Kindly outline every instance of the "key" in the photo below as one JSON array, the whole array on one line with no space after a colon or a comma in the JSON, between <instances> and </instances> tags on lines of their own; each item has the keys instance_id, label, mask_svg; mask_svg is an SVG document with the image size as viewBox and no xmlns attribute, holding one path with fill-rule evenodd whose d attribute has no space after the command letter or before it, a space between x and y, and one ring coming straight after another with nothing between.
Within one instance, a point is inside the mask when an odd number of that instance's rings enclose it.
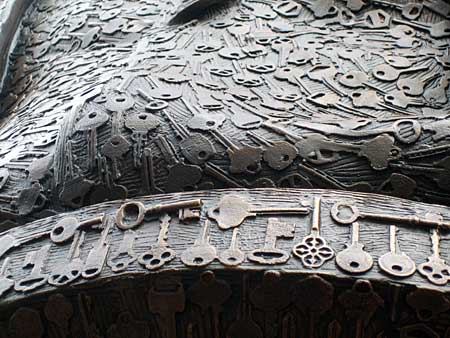
<instances>
[{"instance_id":1,"label":"key","mask_svg":"<svg viewBox=\"0 0 450 338\"><path fill-rule=\"evenodd\" d=\"M139 96L143 98L147 101L147 106L146 104L145 109L151 112L163 111L163 110L169 106L169 105L166 101L159 99L155 99L139 88L136 89L136 90Z\"/></svg>"},{"instance_id":2,"label":"key","mask_svg":"<svg viewBox=\"0 0 450 338\"><path fill-rule=\"evenodd\" d=\"M443 0L425 0L422 4L432 11L447 18L450 18L450 5L447 1Z\"/></svg>"},{"instance_id":3,"label":"key","mask_svg":"<svg viewBox=\"0 0 450 338\"><path fill-rule=\"evenodd\" d=\"M415 28L429 32L431 37L436 38L442 38L450 36L450 20L445 20L434 23L433 24L410 20L404 20L393 18L392 21L394 23L407 25Z\"/></svg>"},{"instance_id":4,"label":"key","mask_svg":"<svg viewBox=\"0 0 450 338\"><path fill-rule=\"evenodd\" d=\"M163 190L156 186L155 177L155 171L153 159L152 150L148 147L143 150L142 172L143 184L144 191L149 194L160 193L164 193Z\"/></svg>"},{"instance_id":5,"label":"key","mask_svg":"<svg viewBox=\"0 0 450 338\"><path fill-rule=\"evenodd\" d=\"M345 96L345 94L338 88L337 84L334 79L337 73L337 69L331 64L318 64L310 68L307 72L307 76L312 80L317 81L322 83L332 91L340 96Z\"/></svg>"},{"instance_id":6,"label":"key","mask_svg":"<svg viewBox=\"0 0 450 338\"><path fill-rule=\"evenodd\" d=\"M276 242L278 238L294 238L295 225L281 222L276 218L269 218L268 220L266 236L264 246L263 248L253 250L248 256L248 260L261 264L266 264L270 265L281 264L285 263L289 260L290 256L286 251L276 248Z\"/></svg>"},{"instance_id":7,"label":"key","mask_svg":"<svg viewBox=\"0 0 450 338\"><path fill-rule=\"evenodd\" d=\"M85 231L76 231L66 260L54 267L49 276L48 281L49 284L55 286L63 286L73 282L81 276L82 271L84 263L80 258L80 248L84 241L85 237Z\"/></svg>"},{"instance_id":8,"label":"key","mask_svg":"<svg viewBox=\"0 0 450 338\"><path fill-rule=\"evenodd\" d=\"M96 162L97 148L97 129L103 125L108 122L109 118L108 114L98 111L92 111L85 114L75 125L75 130L86 133L87 140L88 164L89 169L93 168Z\"/></svg>"},{"instance_id":9,"label":"key","mask_svg":"<svg viewBox=\"0 0 450 338\"><path fill-rule=\"evenodd\" d=\"M114 225L114 218L110 216L106 216L104 219L104 223L106 223L102 232L100 238L94 247L90 251L83 267L82 273L82 277L88 279L94 278L98 276L102 271L104 264L105 264L110 247L110 245L107 241L107 238L111 229Z\"/></svg>"},{"instance_id":10,"label":"key","mask_svg":"<svg viewBox=\"0 0 450 338\"><path fill-rule=\"evenodd\" d=\"M219 253L218 260L223 264L227 266L236 266L242 263L245 259L245 253L239 249L239 244L238 240L239 230L238 228L234 228L229 248Z\"/></svg>"},{"instance_id":11,"label":"key","mask_svg":"<svg viewBox=\"0 0 450 338\"><path fill-rule=\"evenodd\" d=\"M288 17L290 18L299 16L302 10L302 6L292 1L281 1L271 5L273 10L280 15L284 17Z\"/></svg>"},{"instance_id":12,"label":"key","mask_svg":"<svg viewBox=\"0 0 450 338\"><path fill-rule=\"evenodd\" d=\"M116 215L116 222L119 229L125 230L132 229L138 226L143 222L145 217L154 214L168 213L173 211L177 211L181 209L201 209L203 204L201 199L194 199L190 200L170 203L157 204L146 208L143 203L135 201L127 202L121 206ZM200 211L198 211L198 216L200 216Z\"/></svg>"},{"instance_id":13,"label":"key","mask_svg":"<svg viewBox=\"0 0 450 338\"><path fill-rule=\"evenodd\" d=\"M72 238L76 232L76 231L91 227L96 226L104 222L105 215L102 215L80 222L77 218L69 216L70 217L65 217L56 223L50 233L50 238L53 243L62 243Z\"/></svg>"},{"instance_id":14,"label":"key","mask_svg":"<svg viewBox=\"0 0 450 338\"><path fill-rule=\"evenodd\" d=\"M377 4L384 5L389 7L393 7L397 9L401 10L401 12L402 16L409 20L414 20L418 18L421 14L422 13L423 5L418 3L397 4L392 2L380 0L373 0L372 3Z\"/></svg>"},{"instance_id":15,"label":"key","mask_svg":"<svg viewBox=\"0 0 450 338\"><path fill-rule=\"evenodd\" d=\"M450 279L450 267L446 263L440 256L440 235L438 229L433 229L431 237L432 243L432 255L428 257L427 262L418 265L418 269L419 273L426 277L431 283L438 285L445 285Z\"/></svg>"},{"instance_id":16,"label":"key","mask_svg":"<svg viewBox=\"0 0 450 338\"><path fill-rule=\"evenodd\" d=\"M134 251L133 247L136 237L136 233L132 230L128 230L124 232L124 236L118 250L112 257L108 259L107 266L111 267L112 271L116 273L121 272L127 269L133 262L137 260L137 256Z\"/></svg>"},{"instance_id":17,"label":"key","mask_svg":"<svg viewBox=\"0 0 450 338\"><path fill-rule=\"evenodd\" d=\"M176 257L175 251L169 248L167 242L167 234L170 226L170 222L171 218L166 212L159 217L160 225L161 229L158 238L157 243L151 247L151 249L141 254L138 259L139 263L149 270L155 270L160 268L171 261Z\"/></svg>"},{"instance_id":18,"label":"key","mask_svg":"<svg viewBox=\"0 0 450 338\"><path fill-rule=\"evenodd\" d=\"M0 270L0 298L4 294L10 289L14 286L14 280L10 277L12 277L8 269L8 268L10 261L10 257L6 257L4 261Z\"/></svg>"},{"instance_id":19,"label":"key","mask_svg":"<svg viewBox=\"0 0 450 338\"><path fill-rule=\"evenodd\" d=\"M39 287L44 285L48 279L48 275L42 273L45 261L48 256L49 250L51 246L50 244L44 246L39 250L27 253L24 261L23 268L33 267L30 273L27 277L15 282L14 289L18 292L26 292L31 291Z\"/></svg>"},{"instance_id":20,"label":"key","mask_svg":"<svg viewBox=\"0 0 450 338\"><path fill-rule=\"evenodd\" d=\"M277 38L271 42L271 46L272 50L278 53L278 64L277 62L278 67L283 67L287 65L287 63L289 56L294 49L293 41L289 38L285 37L279 37Z\"/></svg>"},{"instance_id":21,"label":"key","mask_svg":"<svg viewBox=\"0 0 450 338\"><path fill-rule=\"evenodd\" d=\"M338 48L337 53L337 55L341 58L345 60L350 60L361 72L365 73L367 72L362 62L362 57L367 53L366 51L361 49L343 48Z\"/></svg>"},{"instance_id":22,"label":"key","mask_svg":"<svg viewBox=\"0 0 450 338\"><path fill-rule=\"evenodd\" d=\"M414 274L416 270L416 266L414 261L406 254L400 251L399 244L397 238L397 234L398 228L394 225L390 225L390 251L378 258L378 264L380 269L386 273L395 277L404 278L408 277Z\"/></svg>"},{"instance_id":23,"label":"key","mask_svg":"<svg viewBox=\"0 0 450 338\"><path fill-rule=\"evenodd\" d=\"M427 85L431 82L438 78L440 76L437 74L433 74L425 78L421 77L409 78L403 78L398 80L396 84L398 89L399 89L405 94L411 96L421 96L424 92Z\"/></svg>"},{"instance_id":24,"label":"key","mask_svg":"<svg viewBox=\"0 0 450 338\"><path fill-rule=\"evenodd\" d=\"M186 164L179 160L175 152L173 144L169 140L159 135L156 139L156 143L168 165L168 170L169 170L164 191L168 193L172 192L197 190L196 185L202 178L202 170L200 166L196 165Z\"/></svg>"},{"instance_id":25,"label":"key","mask_svg":"<svg viewBox=\"0 0 450 338\"><path fill-rule=\"evenodd\" d=\"M351 244L346 246L348 247L336 255L336 264L343 270L349 273L354 274L358 274L363 273L368 271L372 268L373 264L373 260L371 255L364 250L364 245L359 242L359 222L352 222L352 229Z\"/></svg>"},{"instance_id":26,"label":"key","mask_svg":"<svg viewBox=\"0 0 450 338\"><path fill-rule=\"evenodd\" d=\"M380 64L382 65L375 66L372 70L372 72L373 76L379 80L383 81L390 82L397 80L401 74L405 73L416 72L424 70L429 70L429 66L416 67L404 69L397 69L387 64Z\"/></svg>"},{"instance_id":27,"label":"key","mask_svg":"<svg viewBox=\"0 0 450 338\"><path fill-rule=\"evenodd\" d=\"M172 290L172 285L167 286L163 289L159 290L155 287L151 287L148 294L148 303L150 312L159 314L159 322L162 333L162 338L176 338L180 336L177 335L176 322L176 313L182 313L185 309L185 292L182 283L175 283Z\"/></svg>"},{"instance_id":28,"label":"key","mask_svg":"<svg viewBox=\"0 0 450 338\"><path fill-rule=\"evenodd\" d=\"M259 214L276 214L280 213L304 215L308 214L309 210L304 207L279 207L270 208L268 207L256 208L252 206L240 196L236 195L224 195L218 204L208 210L208 217L215 220L217 222L220 229L225 230L237 227L248 217L254 217Z\"/></svg>"},{"instance_id":29,"label":"key","mask_svg":"<svg viewBox=\"0 0 450 338\"><path fill-rule=\"evenodd\" d=\"M0 258L7 252L13 248L19 247L21 245L48 235L49 231L43 231L43 232L33 235L28 236L23 238L19 238L19 239L8 233L0 237Z\"/></svg>"},{"instance_id":30,"label":"key","mask_svg":"<svg viewBox=\"0 0 450 338\"><path fill-rule=\"evenodd\" d=\"M361 71L349 71L345 73L339 78L338 82L343 85L350 88L357 88L364 87L364 85L380 93L385 94L386 92L380 88L375 86L369 82L369 80L368 76L365 72Z\"/></svg>"},{"instance_id":31,"label":"key","mask_svg":"<svg viewBox=\"0 0 450 338\"><path fill-rule=\"evenodd\" d=\"M391 90L389 93L384 96L384 100L385 102L390 104L393 106L402 108L406 108L411 105L422 106L426 104L424 101L407 96L403 91L395 90Z\"/></svg>"},{"instance_id":32,"label":"key","mask_svg":"<svg viewBox=\"0 0 450 338\"><path fill-rule=\"evenodd\" d=\"M360 219L370 219L376 221L399 223L402 223L426 227L434 227L446 229L450 229L450 222L446 222L441 219L435 219L423 218L416 216L401 216L368 212L360 212L356 206L344 201L338 201L333 206L330 212L333 219L340 224L350 224Z\"/></svg>"},{"instance_id":33,"label":"key","mask_svg":"<svg viewBox=\"0 0 450 338\"><path fill-rule=\"evenodd\" d=\"M192 246L184 251L181 256L181 260L186 266L199 267L205 266L211 263L215 259L217 258L217 253L215 247L210 244L209 241L210 238L209 233L210 224L209 220L205 220L205 221L201 235L194 243Z\"/></svg>"},{"instance_id":34,"label":"key","mask_svg":"<svg viewBox=\"0 0 450 338\"><path fill-rule=\"evenodd\" d=\"M320 236L321 208L321 197L314 197L314 209L312 219L312 224L310 232L308 236L304 237L302 241L293 248L293 254L302 261L303 265L307 268L319 268L327 261L334 257L334 250L329 246L324 238Z\"/></svg>"},{"instance_id":35,"label":"key","mask_svg":"<svg viewBox=\"0 0 450 338\"><path fill-rule=\"evenodd\" d=\"M298 3L306 5L313 13L316 18L322 18L330 16L334 16L338 13L338 9L335 5L334 7L333 1L325 0L309 1L311 0L305 1L307 0L296 0Z\"/></svg>"},{"instance_id":36,"label":"key","mask_svg":"<svg viewBox=\"0 0 450 338\"><path fill-rule=\"evenodd\" d=\"M355 130L322 123L308 122L304 121L295 123L296 126L321 132L326 135L337 135L349 137L362 137L376 135L380 135L384 133L392 133L399 142L406 144L411 144L417 141L421 135L422 129L421 125L417 120L409 119L399 119L392 124L392 126L388 127L366 130Z\"/></svg>"}]
</instances>

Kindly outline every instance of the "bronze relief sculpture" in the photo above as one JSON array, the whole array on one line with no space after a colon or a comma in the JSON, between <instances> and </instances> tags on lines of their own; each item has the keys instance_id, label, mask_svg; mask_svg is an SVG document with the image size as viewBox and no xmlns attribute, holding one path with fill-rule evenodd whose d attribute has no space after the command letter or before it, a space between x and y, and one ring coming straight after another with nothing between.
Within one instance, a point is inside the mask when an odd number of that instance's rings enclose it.
<instances>
[{"instance_id":1,"label":"bronze relief sculpture","mask_svg":"<svg viewBox=\"0 0 450 338\"><path fill-rule=\"evenodd\" d=\"M176 0L43 1L7 0L0 1L0 70L2 78L0 137L0 337L106 337L275 338L314 337L450 337L450 246L450 162L449 77L450 5L442 0L407 1L355 0Z\"/></svg>"}]
</instances>

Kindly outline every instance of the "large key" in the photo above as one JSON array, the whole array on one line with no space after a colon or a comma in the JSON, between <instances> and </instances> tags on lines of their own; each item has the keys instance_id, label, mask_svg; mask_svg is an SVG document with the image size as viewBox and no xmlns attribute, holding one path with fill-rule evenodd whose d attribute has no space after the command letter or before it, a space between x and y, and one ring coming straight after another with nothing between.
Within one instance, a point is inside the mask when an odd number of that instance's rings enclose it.
<instances>
[{"instance_id":1,"label":"large key","mask_svg":"<svg viewBox=\"0 0 450 338\"><path fill-rule=\"evenodd\" d=\"M223 264L227 266L236 266L240 264L244 261L245 257L245 253L239 249L239 244L238 239L239 229L234 227L231 242L229 248L219 253L218 260Z\"/></svg>"},{"instance_id":2,"label":"large key","mask_svg":"<svg viewBox=\"0 0 450 338\"><path fill-rule=\"evenodd\" d=\"M137 260L137 256L133 250L133 246L136 237L136 233L132 230L125 231L123 239L120 245L118 250L113 257L109 258L107 263L109 267L111 267L112 271L116 273L126 270L133 262Z\"/></svg>"},{"instance_id":3,"label":"large key","mask_svg":"<svg viewBox=\"0 0 450 338\"><path fill-rule=\"evenodd\" d=\"M404 20L393 18L391 22L395 23L407 25L419 29L424 30L429 32L431 37L436 38L450 37L450 21L446 20L440 21L432 24L430 23L425 23L417 21L408 20Z\"/></svg>"},{"instance_id":4,"label":"large key","mask_svg":"<svg viewBox=\"0 0 450 338\"><path fill-rule=\"evenodd\" d=\"M440 237L438 229L433 229L431 237L432 243L432 255L428 257L427 261L419 265L418 268L419 273L426 277L431 283L438 285L445 285L450 279L450 267L440 256Z\"/></svg>"},{"instance_id":5,"label":"large key","mask_svg":"<svg viewBox=\"0 0 450 338\"><path fill-rule=\"evenodd\" d=\"M294 238L295 225L281 222L276 218L268 218L267 231L264 246L263 248L253 250L248 256L248 260L256 262L262 264L268 264L272 265L277 264L281 264L285 263L289 260L290 256L286 251L276 248L276 240L279 238Z\"/></svg>"},{"instance_id":6,"label":"large key","mask_svg":"<svg viewBox=\"0 0 450 338\"><path fill-rule=\"evenodd\" d=\"M151 249L141 254L138 259L139 263L149 270L155 270L159 268L173 260L176 256L175 251L169 248L167 242L167 235L170 224L171 217L165 212L160 218L160 225L161 229L156 244L151 247Z\"/></svg>"},{"instance_id":7,"label":"large key","mask_svg":"<svg viewBox=\"0 0 450 338\"><path fill-rule=\"evenodd\" d=\"M359 223L355 221L352 225L352 229L351 244L347 246L347 248L340 252L336 256L336 264L343 270L350 273L355 274L362 273L366 272L372 268L373 264L373 260L370 254L363 250L364 245L359 242Z\"/></svg>"},{"instance_id":8,"label":"large key","mask_svg":"<svg viewBox=\"0 0 450 338\"><path fill-rule=\"evenodd\" d=\"M202 205L202 199L194 199L192 200L159 204L152 206L146 208L143 203L135 201L127 202L121 206L117 213L116 218L117 227L123 230L135 228L143 222L146 215L166 213L182 209L201 209ZM200 212L196 210L191 212L193 212L199 216Z\"/></svg>"},{"instance_id":9,"label":"large key","mask_svg":"<svg viewBox=\"0 0 450 338\"><path fill-rule=\"evenodd\" d=\"M398 242L397 237L397 227L394 225L390 225L390 251L378 258L378 264L381 270L391 275L396 277L403 278L410 276L416 271L416 266L413 260L405 253L400 251Z\"/></svg>"},{"instance_id":10,"label":"large key","mask_svg":"<svg viewBox=\"0 0 450 338\"><path fill-rule=\"evenodd\" d=\"M95 226L103 223L105 215L101 215L81 222L75 217L66 217L58 221L50 233L50 237L53 243L62 243L68 240L73 237L76 231Z\"/></svg>"},{"instance_id":11,"label":"large key","mask_svg":"<svg viewBox=\"0 0 450 338\"><path fill-rule=\"evenodd\" d=\"M48 284L56 286L61 286L66 285L76 280L81 276L82 270L84 264L80 257L80 248L84 241L85 235L84 231L77 231L74 236L68 255L67 259L60 264L55 267L50 274L48 280Z\"/></svg>"},{"instance_id":12,"label":"large key","mask_svg":"<svg viewBox=\"0 0 450 338\"><path fill-rule=\"evenodd\" d=\"M208 210L208 216L216 221L220 229L225 230L239 226L247 217L254 217L259 214L279 214L284 213L305 215L309 213L308 209L304 207L288 207L280 208L276 207L272 208L256 208L252 206L240 196L234 195L224 195L218 204L218 205Z\"/></svg>"},{"instance_id":13,"label":"large key","mask_svg":"<svg viewBox=\"0 0 450 338\"><path fill-rule=\"evenodd\" d=\"M320 212L321 206L321 197L314 197L314 208L311 229L309 235L303 238L302 242L296 245L293 250L293 254L297 257L300 258L304 266L308 268L319 268L327 261L331 259L334 255L333 249L329 246L324 238L320 236L320 230L321 216Z\"/></svg>"},{"instance_id":14,"label":"large key","mask_svg":"<svg viewBox=\"0 0 450 338\"><path fill-rule=\"evenodd\" d=\"M416 216L402 216L365 212L360 212L357 207L346 202L340 201L334 204L331 210L331 216L337 223L344 224L350 224L360 219L365 218L384 222L401 223L405 223L413 225L450 229L450 222L446 222L441 219L429 219Z\"/></svg>"},{"instance_id":15,"label":"large key","mask_svg":"<svg viewBox=\"0 0 450 338\"><path fill-rule=\"evenodd\" d=\"M217 253L215 247L210 244L209 241L210 238L209 233L210 224L209 220L206 220L200 237L196 240L193 246L187 249L182 253L181 258L182 261L185 265L199 267L207 265L217 258Z\"/></svg>"},{"instance_id":16,"label":"large key","mask_svg":"<svg viewBox=\"0 0 450 338\"><path fill-rule=\"evenodd\" d=\"M28 276L22 279L15 282L14 289L19 292L25 292L30 291L42 286L46 283L48 279L48 275L42 273L45 261L47 258L49 250L51 245L49 244L44 246L39 250L27 254L23 265L24 268L32 266L32 270Z\"/></svg>"}]
</instances>

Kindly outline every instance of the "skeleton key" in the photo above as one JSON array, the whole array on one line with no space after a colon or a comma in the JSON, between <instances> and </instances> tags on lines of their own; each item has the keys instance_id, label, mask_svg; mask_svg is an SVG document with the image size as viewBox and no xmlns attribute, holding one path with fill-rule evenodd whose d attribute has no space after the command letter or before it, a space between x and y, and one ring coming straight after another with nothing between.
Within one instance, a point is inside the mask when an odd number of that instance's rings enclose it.
<instances>
[{"instance_id":1,"label":"skeleton key","mask_svg":"<svg viewBox=\"0 0 450 338\"><path fill-rule=\"evenodd\" d=\"M281 222L276 218L269 218L268 220L266 236L264 246L263 248L253 250L248 256L248 260L262 264L269 264L267 265L281 264L285 263L289 260L290 256L286 251L276 248L276 242L278 238L294 238L295 225Z\"/></svg>"},{"instance_id":2,"label":"skeleton key","mask_svg":"<svg viewBox=\"0 0 450 338\"><path fill-rule=\"evenodd\" d=\"M77 231L74 236L68 255L67 259L53 269L49 276L48 281L49 284L55 286L62 286L71 283L80 277L84 263L80 258L80 248L84 241L85 237L85 232L81 231Z\"/></svg>"},{"instance_id":3,"label":"skeleton key","mask_svg":"<svg viewBox=\"0 0 450 338\"><path fill-rule=\"evenodd\" d=\"M321 216L320 212L321 206L321 197L314 197L314 207L311 230L309 235L303 238L302 242L296 245L293 249L293 253L296 257L300 258L303 264L307 268L319 268L327 261L331 259L334 255L334 251L327 243L325 239L320 236L320 230Z\"/></svg>"},{"instance_id":4,"label":"skeleton key","mask_svg":"<svg viewBox=\"0 0 450 338\"><path fill-rule=\"evenodd\" d=\"M372 268L373 264L373 260L370 254L363 250L364 245L359 242L359 222L352 222L352 229L351 244L346 246L348 247L336 255L336 264L343 270L349 273L356 274L362 273L366 272Z\"/></svg>"},{"instance_id":5,"label":"skeleton key","mask_svg":"<svg viewBox=\"0 0 450 338\"><path fill-rule=\"evenodd\" d=\"M290 38L284 37L278 37L278 38L272 41L271 46L272 50L278 53L278 67L283 67L287 65L287 63L290 53L294 50L294 46L293 42Z\"/></svg>"},{"instance_id":6,"label":"skeleton key","mask_svg":"<svg viewBox=\"0 0 450 338\"><path fill-rule=\"evenodd\" d=\"M440 235L438 229L433 229L431 237L432 243L432 255L428 257L427 261L419 265L418 268L419 273L426 277L431 283L438 285L445 285L450 279L450 267L446 263L440 256Z\"/></svg>"},{"instance_id":7,"label":"skeleton key","mask_svg":"<svg viewBox=\"0 0 450 338\"><path fill-rule=\"evenodd\" d=\"M450 222L443 221L442 218L437 219L423 218L416 216L401 216L368 212L360 212L357 207L344 201L338 201L333 206L330 212L332 218L339 224L350 224L360 219L370 219L378 221L398 223L402 223L426 227L435 227L439 228L450 229Z\"/></svg>"},{"instance_id":8,"label":"skeleton key","mask_svg":"<svg viewBox=\"0 0 450 338\"><path fill-rule=\"evenodd\" d=\"M4 261L0 270L0 298L6 292L14 286L14 280L10 277L12 277L8 269L9 264L10 260L10 257L6 257Z\"/></svg>"},{"instance_id":9,"label":"skeleton key","mask_svg":"<svg viewBox=\"0 0 450 338\"><path fill-rule=\"evenodd\" d=\"M106 261L108 253L111 245L107 242L107 238L111 229L114 225L114 218L110 216L106 216L104 219L104 223L106 223L102 232L100 238L96 244L89 253L83 268L82 273L82 277L88 279L94 278L98 276L101 272Z\"/></svg>"},{"instance_id":10,"label":"skeleton key","mask_svg":"<svg viewBox=\"0 0 450 338\"><path fill-rule=\"evenodd\" d=\"M254 217L258 214L275 214L282 213L304 215L308 214L309 210L304 207L276 207L272 208L266 207L260 208L256 208L252 206L240 196L236 195L224 195L218 204L208 210L208 216L216 221L220 229L225 230L239 226L248 217Z\"/></svg>"},{"instance_id":11,"label":"skeleton key","mask_svg":"<svg viewBox=\"0 0 450 338\"><path fill-rule=\"evenodd\" d=\"M171 261L176 257L175 251L169 248L167 242L167 234L169 229L171 217L167 213L163 213L159 218L161 227L157 242L156 244L151 247L151 249L141 254L138 259L139 263L149 270L155 270L160 268Z\"/></svg>"},{"instance_id":12,"label":"skeleton key","mask_svg":"<svg viewBox=\"0 0 450 338\"><path fill-rule=\"evenodd\" d=\"M151 114L145 113L131 113L126 116L125 122L125 126L133 132L131 137L134 142L133 147L133 155L135 168L139 166L141 162L142 150L144 145L148 139L148 133L152 130L156 129L160 124L160 120L155 116Z\"/></svg>"},{"instance_id":13,"label":"skeleton key","mask_svg":"<svg viewBox=\"0 0 450 338\"><path fill-rule=\"evenodd\" d=\"M73 217L66 217L57 222L50 233L50 239L55 243L62 243L72 238L77 231L85 228L89 228L101 224L103 224L105 215L101 215L85 221L79 222L77 218Z\"/></svg>"},{"instance_id":14,"label":"skeleton key","mask_svg":"<svg viewBox=\"0 0 450 338\"><path fill-rule=\"evenodd\" d=\"M181 260L186 266L199 267L205 266L211 263L215 259L217 258L217 253L215 247L210 244L209 241L210 238L209 233L210 224L209 220L205 220L205 221L201 235L198 239L196 239L193 245L189 248L184 251L181 256Z\"/></svg>"},{"instance_id":15,"label":"skeleton key","mask_svg":"<svg viewBox=\"0 0 450 338\"><path fill-rule=\"evenodd\" d=\"M390 251L378 258L378 264L381 270L393 276L401 278L405 278L410 276L414 274L416 270L416 266L413 260L405 253L400 251L397 236L397 226L393 225L390 225Z\"/></svg>"},{"instance_id":16,"label":"skeleton key","mask_svg":"<svg viewBox=\"0 0 450 338\"><path fill-rule=\"evenodd\" d=\"M111 268L113 272L117 273L125 270L137 259L137 255L134 253L133 249L134 241L135 243L136 233L132 230L128 230L124 232L124 236L119 248L113 257L109 258L107 264Z\"/></svg>"},{"instance_id":17,"label":"skeleton key","mask_svg":"<svg viewBox=\"0 0 450 338\"><path fill-rule=\"evenodd\" d=\"M393 18L392 21L394 23L407 25L418 29L428 31L431 37L436 38L442 38L450 36L450 20L445 20L431 24L432 23L427 23L416 21L408 20L404 20Z\"/></svg>"},{"instance_id":18,"label":"skeleton key","mask_svg":"<svg viewBox=\"0 0 450 338\"><path fill-rule=\"evenodd\" d=\"M245 253L239 249L239 243L238 241L239 229L234 227L233 231L231 241L229 248L219 253L218 260L223 264L227 266L236 266L242 263L245 259Z\"/></svg>"},{"instance_id":19,"label":"skeleton key","mask_svg":"<svg viewBox=\"0 0 450 338\"><path fill-rule=\"evenodd\" d=\"M383 81L390 82L397 80L401 74L425 70L429 70L429 65L425 66L409 68L405 69L397 69L387 64L380 64L382 65L375 66L372 71L373 76L379 80Z\"/></svg>"},{"instance_id":20,"label":"skeleton key","mask_svg":"<svg viewBox=\"0 0 450 338\"><path fill-rule=\"evenodd\" d=\"M42 273L42 271L45 261L48 256L49 250L51 246L50 244L43 246L40 250L31 252L26 255L24 263L22 268L32 267L31 273L26 277L20 280L15 282L14 289L19 292L25 292L30 291L42 286L46 283L48 279L48 275Z\"/></svg>"},{"instance_id":21,"label":"skeleton key","mask_svg":"<svg viewBox=\"0 0 450 338\"><path fill-rule=\"evenodd\" d=\"M377 4L384 5L389 7L393 7L397 9L401 10L402 16L409 20L414 20L418 18L421 14L422 13L423 5L418 3L396 4L396 3L383 0L372 0L372 4Z\"/></svg>"},{"instance_id":22,"label":"skeleton key","mask_svg":"<svg viewBox=\"0 0 450 338\"><path fill-rule=\"evenodd\" d=\"M86 133L87 140L88 164L89 169L93 168L96 162L97 148L97 129L106 123L110 119L107 113L95 111L91 111L83 116L75 125L75 130Z\"/></svg>"}]
</instances>

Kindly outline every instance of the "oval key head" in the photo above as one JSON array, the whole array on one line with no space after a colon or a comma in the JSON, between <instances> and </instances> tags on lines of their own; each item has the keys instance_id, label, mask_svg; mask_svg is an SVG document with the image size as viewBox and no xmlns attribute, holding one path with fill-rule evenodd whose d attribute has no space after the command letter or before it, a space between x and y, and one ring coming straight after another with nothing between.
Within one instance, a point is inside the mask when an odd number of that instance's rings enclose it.
<instances>
[{"instance_id":1,"label":"oval key head","mask_svg":"<svg viewBox=\"0 0 450 338\"><path fill-rule=\"evenodd\" d=\"M411 144L417 141L421 134L422 128L420 124L417 120L407 119L397 120L393 125L393 129L396 139L400 142L407 144Z\"/></svg>"},{"instance_id":2,"label":"oval key head","mask_svg":"<svg viewBox=\"0 0 450 338\"><path fill-rule=\"evenodd\" d=\"M413 275L416 270L416 266L414 261L410 257L403 253L397 254L391 253L393 252L388 252L380 257L378 261L378 266L379 264L381 270L393 276L403 278Z\"/></svg>"},{"instance_id":3,"label":"oval key head","mask_svg":"<svg viewBox=\"0 0 450 338\"><path fill-rule=\"evenodd\" d=\"M359 243L354 243L346 249L340 252L336 256L336 262L339 267L345 271L351 273L357 274L366 272L372 268L373 264L373 260L370 254L363 250L363 245Z\"/></svg>"},{"instance_id":4,"label":"oval key head","mask_svg":"<svg viewBox=\"0 0 450 338\"><path fill-rule=\"evenodd\" d=\"M50 234L50 237L53 243L61 243L66 241L73 237L79 226L79 221L74 217L65 217L56 224L53 228Z\"/></svg>"},{"instance_id":5,"label":"oval key head","mask_svg":"<svg viewBox=\"0 0 450 338\"><path fill-rule=\"evenodd\" d=\"M249 212L250 207L248 203L239 196L233 195L224 195L218 205L214 207L208 211L208 217L213 219L217 222L220 229L225 230L238 226L250 215Z\"/></svg>"},{"instance_id":6,"label":"oval key head","mask_svg":"<svg viewBox=\"0 0 450 338\"><path fill-rule=\"evenodd\" d=\"M127 202L121 206L117 213L116 218L117 227L123 230L131 229L137 226L143 222L145 215L145 206L140 202Z\"/></svg>"},{"instance_id":7,"label":"oval key head","mask_svg":"<svg viewBox=\"0 0 450 338\"><path fill-rule=\"evenodd\" d=\"M345 202L338 202L333 205L333 206L330 212L331 213L331 217L338 223L343 224L350 224L354 222L359 218L360 214L360 213L357 207L349 204Z\"/></svg>"}]
</instances>

